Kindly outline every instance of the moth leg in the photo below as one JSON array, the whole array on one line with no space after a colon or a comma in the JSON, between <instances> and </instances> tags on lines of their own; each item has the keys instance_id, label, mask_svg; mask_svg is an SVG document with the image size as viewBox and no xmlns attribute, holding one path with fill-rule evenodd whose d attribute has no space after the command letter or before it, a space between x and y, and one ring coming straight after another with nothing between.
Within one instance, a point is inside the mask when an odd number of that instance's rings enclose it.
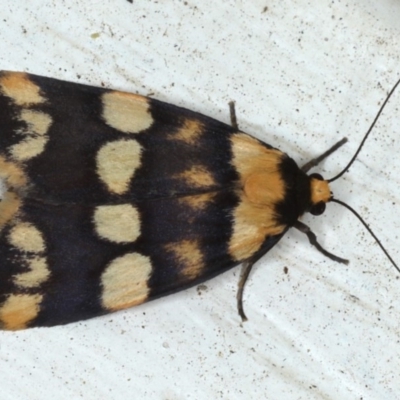
<instances>
[{"instance_id":1,"label":"moth leg","mask_svg":"<svg viewBox=\"0 0 400 400\"><path fill-rule=\"evenodd\" d=\"M330 148L318 157L315 158L311 160L302 166L301 169L303 172L307 172L312 168L317 165L323 160L326 158L338 149L348 141L347 138L343 138Z\"/></svg>"},{"instance_id":2,"label":"moth leg","mask_svg":"<svg viewBox=\"0 0 400 400\"><path fill-rule=\"evenodd\" d=\"M247 321L247 317L244 312L243 303L243 299L244 287L250 274L250 273L255 262L252 260L248 261L246 261L242 266L240 279L238 284L237 301L237 306L238 312L243 322Z\"/></svg>"},{"instance_id":3,"label":"moth leg","mask_svg":"<svg viewBox=\"0 0 400 400\"><path fill-rule=\"evenodd\" d=\"M238 124L237 121L235 107L235 103L234 101L230 101L229 103L229 107L230 113L231 124L234 129L239 130Z\"/></svg>"},{"instance_id":4,"label":"moth leg","mask_svg":"<svg viewBox=\"0 0 400 400\"><path fill-rule=\"evenodd\" d=\"M308 226L303 223L299 221L298 220L294 226L294 227L300 231L306 234L311 244L312 245L316 247L318 251L319 251L327 257L333 260L334 261L345 264L348 264L349 262L348 260L341 258L331 253L326 250L318 243L316 235L314 234Z\"/></svg>"}]
</instances>

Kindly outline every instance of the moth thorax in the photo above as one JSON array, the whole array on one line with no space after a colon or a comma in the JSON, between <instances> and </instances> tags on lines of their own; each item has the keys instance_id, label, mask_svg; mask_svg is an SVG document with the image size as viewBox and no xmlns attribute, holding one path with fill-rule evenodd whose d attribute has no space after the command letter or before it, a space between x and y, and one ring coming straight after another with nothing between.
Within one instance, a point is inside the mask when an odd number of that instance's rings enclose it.
<instances>
[{"instance_id":1,"label":"moth thorax","mask_svg":"<svg viewBox=\"0 0 400 400\"><path fill-rule=\"evenodd\" d=\"M285 194L285 187L280 173L267 171L269 172L259 172L249 175L246 180L243 189L248 199L252 204L263 205L274 205L283 199Z\"/></svg>"}]
</instances>

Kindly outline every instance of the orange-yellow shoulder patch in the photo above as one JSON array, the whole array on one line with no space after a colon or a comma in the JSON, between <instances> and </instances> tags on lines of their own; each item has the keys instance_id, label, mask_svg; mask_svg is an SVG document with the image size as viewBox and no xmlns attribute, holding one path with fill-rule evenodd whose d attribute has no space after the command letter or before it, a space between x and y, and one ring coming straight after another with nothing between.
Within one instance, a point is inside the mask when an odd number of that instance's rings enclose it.
<instances>
[{"instance_id":1,"label":"orange-yellow shoulder patch","mask_svg":"<svg viewBox=\"0 0 400 400\"><path fill-rule=\"evenodd\" d=\"M249 258L259 249L267 237L282 233L285 227L277 222L275 211L275 205L285 197L285 186L279 168L280 163L285 154L277 150L267 148L257 140L245 134L239 133L232 136L233 164L240 177L240 187L238 191L240 202L233 213L233 233L230 240L229 249L231 255L234 259L239 261Z\"/></svg>"},{"instance_id":2,"label":"orange-yellow shoulder patch","mask_svg":"<svg viewBox=\"0 0 400 400\"><path fill-rule=\"evenodd\" d=\"M285 195L285 188L279 168L280 163L285 154L278 150L267 148L257 140L243 133L239 133L232 136L233 164L240 177L240 182L245 192L248 200L256 204L266 204L275 203L283 199Z\"/></svg>"}]
</instances>

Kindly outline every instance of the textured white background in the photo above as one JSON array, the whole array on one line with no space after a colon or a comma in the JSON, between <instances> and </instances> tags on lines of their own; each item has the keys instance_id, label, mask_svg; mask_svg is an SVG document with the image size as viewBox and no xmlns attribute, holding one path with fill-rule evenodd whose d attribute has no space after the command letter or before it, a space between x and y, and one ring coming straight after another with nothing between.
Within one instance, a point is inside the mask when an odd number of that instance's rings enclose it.
<instances>
[{"instance_id":1,"label":"textured white background","mask_svg":"<svg viewBox=\"0 0 400 400\"><path fill-rule=\"evenodd\" d=\"M319 254L301 233L291 232L257 264L245 292L245 307L250 320L242 326L236 311L235 300L239 268L208 282L205 290L192 289L113 315L56 328L0 333L0 396L2 400L35 399L281 399L398 399L400 391L400 279L396 271L353 216L336 204L329 204L324 216L304 218L317 234L321 243L332 251L351 260L349 267L337 264ZM396 0L318 0L234 0L219 2L208 0L167 1L127 0L78 1L2 0L0 24L0 68L25 71L73 81L135 92L188 107L228 123L228 100L236 100L240 128L289 153L300 165L346 135L350 142L318 169L328 179L341 170L355 150L387 92L399 77L400 3ZM400 93L395 94L352 170L333 185L335 196L353 205L371 225L396 261L400 262L399 242L400 124Z\"/></svg>"}]
</instances>

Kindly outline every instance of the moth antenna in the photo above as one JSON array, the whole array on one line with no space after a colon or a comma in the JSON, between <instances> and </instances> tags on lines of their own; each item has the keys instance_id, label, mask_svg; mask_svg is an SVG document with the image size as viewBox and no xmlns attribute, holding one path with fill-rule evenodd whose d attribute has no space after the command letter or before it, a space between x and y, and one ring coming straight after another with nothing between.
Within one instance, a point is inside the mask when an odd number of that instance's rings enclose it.
<instances>
[{"instance_id":1,"label":"moth antenna","mask_svg":"<svg viewBox=\"0 0 400 400\"><path fill-rule=\"evenodd\" d=\"M301 169L303 172L307 172L312 168L316 166L322 161L329 156L347 142L349 140L345 137L339 141L329 149L319 156L311 160L302 166Z\"/></svg>"},{"instance_id":2,"label":"moth antenna","mask_svg":"<svg viewBox=\"0 0 400 400\"><path fill-rule=\"evenodd\" d=\"M364 137L362 141L354 155L350 161L347 165L339 174L328 180L326 181L330 183L334 181L341 177L350 167L357 157L363 146L369 135L376 123L387 103L390 98L396 89L400 82L400 78L395 85L393 87L386 98L378 112L370 127Z\"/></svg>"},{"instance_id":3,"label":"moth antenna","mask_svg":"<svg viewBox=\"0 0 400 400\"><path fill-rule=\"evenodd\" d=\"M375 240L380 247L381 249L399 273L400 273L400 269L391 257L380 241L371 229L363 219L352 207L345 203L341 201L331 197L330 202L334 202L339 204L343 206L353 213L359 220Z\"/></svg>"}]
</instances>

